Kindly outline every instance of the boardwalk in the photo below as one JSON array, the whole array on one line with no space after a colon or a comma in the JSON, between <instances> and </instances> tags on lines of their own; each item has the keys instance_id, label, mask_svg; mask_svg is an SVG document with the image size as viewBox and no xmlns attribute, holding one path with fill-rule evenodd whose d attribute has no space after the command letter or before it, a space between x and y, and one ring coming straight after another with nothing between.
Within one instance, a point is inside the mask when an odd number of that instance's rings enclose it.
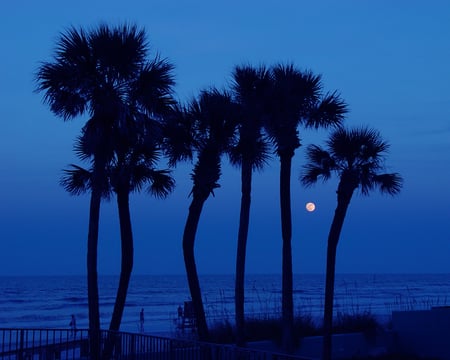
<instances>
[{"instance_id":1,"label":"boardwalk","mask_svg":"<svg viewBox=\"0 0 450 360\"><path fill-rule=\"evenodd\" d=\"M0 359L59 359L73 359L88 358L89 353L88 334L88 330L79 330L75 332L69 330L51 329L0 329Z\"/></svg>"},{"instance_id":2,"label":"boardwalk","mask_svg":"<svg viewBox=\"0 0 450 360\"><path fill-rule=\"evenodd\" d=\"M292 360L296 359L311 360L311 359L244 348L239 348L234 346L199 342L193 340L175 339L141 334L101 331L101 347L103 350L108 340L111 347L110 359L125 360L198 360L233 360L237 359L244 360ZM0 360L64 360L89 359L89 345L88 330L78 330L75 334L69 330L53 329L0 329Z\"/></svg>"}]
</instances>

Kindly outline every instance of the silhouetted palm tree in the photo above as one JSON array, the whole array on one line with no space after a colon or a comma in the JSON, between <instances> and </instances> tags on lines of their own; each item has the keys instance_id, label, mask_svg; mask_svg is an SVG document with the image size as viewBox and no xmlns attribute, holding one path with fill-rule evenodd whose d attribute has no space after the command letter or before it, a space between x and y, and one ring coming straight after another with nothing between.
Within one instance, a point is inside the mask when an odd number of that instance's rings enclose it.
<instances>
[{"instance_id":1,"label":"silhouetted palm tree","mask_svg":"<svg viewBox=\"0 0 450 360\"><path fill-rule=\"evenodd\" d=\"M323 95L321 77L308 71L301 72L292 65L280 65L272 67L272 89L266 103L266 109L268 116L265 126L267 133L275 145L276 153L280 160L280 198L282 237L282 324L283 331L282 336L282 346L285 351L293 351L293 290L292 251L291 240L292 234L290 188L292 159L296 150L300 145L298 129L299 125L316 128L340 125L347 110L346 104L339 97L336 93Z\"/></svg>"},{"instance_id":2,"label":"silhouetted palm tree","mask_svg":"<svg viewBox=\"0 0 450 360\"><path fill-rule=\"evenodd\" d=\"M155 170L160 157L160 151L153 135L154 131L145 131L141 128L139 133L134 132L132 142L130 138L127 143L124 139L107 167L105 182L103 188L103 197L109 199L111 192L117 194L117 201L119 217L121 238L121 270L118 290L109 329L114 332L119 330L125 304L127 292L132 270L134 257L132 227L129 206L129 196L131 192L140 192L146 184L151 184L148 188L149 193L160 198L166 197L172 190L174 186L174 181L167 170ZM64 187L70 194L77 195L92 190L93 171L72 164L71 169L66 170L61 182ZM81 161L89 158L89 142L81 135L75 147ZM110 352L105 350L106 358ZM147 127L143 123L143 128Z\"/></svg>"},{"instance_id":3,"label":"silhouetted palm tree","mask_svg":"<svg viewBox=\"0 0 450 360\"><path fill-rule=\"evenodd\" d=\"M128 149L124 148L117 152L110 167L110 182L113 190L117 195L120 224L122 253L121 270L119 286L109 329L114 332L119 330L125 304L126 296L133 266L133 240L129 208L129 196L131 192L140 192L146 184L150 184L147 191L152 195L158 198L166 198L176 185L168 170L157 170L157 166L160 159L161 152L158 145L153 138L153 131L149 134L143 134L141 132Z\"/></svg>"},{"instance_id":4,"label":"silhouetted palm tree","mask_svg":"<svg viewBox=\"0 0 450 360\"><path fill-rule=\"evenodd\" d=\"M93 159L87 258L89 313L89 326L91 333L91 358L98 359L99 353L98 332L100 328L98 294L97 267L97 251L100 204L106 168L114 154L114 131L126 134L129 130L126 125L130 123L124 120L139 113L154 117L165 111L168 104L172 101L171 94L173 83L171 72L173 68L166 60L156 59L149 63L146 59L148 49L144 31L134 26L119 26L110 28L106 25L101 25L88 32L82 29L71 28L61 35L58 41L53 61L43 63L37 72L38 91L44 91L44 99L54 114L68 120L85 114L90 117L90 125L84 129L89 140Z\"/></svg>"},{"instance_id":5,"label":"silhouetted palm tree","mask_svg":"<svg viewBox=\"0 0 450 360\"><path fill-rule=\"evenodd\" d=\"M218 181L221 175L221 156L228 152L235 136L236 122L235 107L229 94L212 89L201 93L198 99L193 99L185 111L181 108L175 109L172 117L167 120L165 128L166 134L165 150L173 166L178 161L192 158L193 154L196 154L197 159L191 174L193 185L191 193L192 199L183 235L183 252L187 277L195 314L199 340L208 340L209 333L204 310L194 252L194 246L196 234L202 210L204 203L219 185Z\"/></svg>"},{"instance_id":6,"label":"silhouetted palm tree","mask_svg":"<svg viewBox=\"0 0 450 360\"><path fill-rule=\"evenodd\" d=\"M324 331L323 358L327 360L331 359L332 344L331 340L333 309L336 251L341 231L349 204L355 190L359 188L363 195L368 195L373 189L378 189L383 193L394 195L400 191L402 184L402 179L398 173L381 173L384 169L385 154L389 147L377 131L366 128L357 128L350 130L339 128L332 133L328 139L326 149L313 145L308 147L307 152L308 163L304 168L305 172L301 177L302 183L307 186L314 184L320 179L327 181L334 172L339 178L337 193L337 205L328 236L324 318Z\"/></svg>"},{"instance_id":7,"label":"silhouetted palm tree","mask_svg":"<svg viewBox=\"0 0 450 360\"><path fill-rule=\"evenodd\" d=\"M245 337L244 330L245 326L244 305L245 296L244 289L246 251L250 213L252 178L253 170L262 169L269 157L269 144L263 133L264 107L265 97L270 85L270 74L264 66L257 68L249 66L237 66L233 72L233 86L234 96L240 107L240 112L238 128L239 138L235 147L231 151L230 156L231 164L241 167L241 200L236 262L235 299L236 343L239 347L245 344Z\"/></svg>"}]
</instances>

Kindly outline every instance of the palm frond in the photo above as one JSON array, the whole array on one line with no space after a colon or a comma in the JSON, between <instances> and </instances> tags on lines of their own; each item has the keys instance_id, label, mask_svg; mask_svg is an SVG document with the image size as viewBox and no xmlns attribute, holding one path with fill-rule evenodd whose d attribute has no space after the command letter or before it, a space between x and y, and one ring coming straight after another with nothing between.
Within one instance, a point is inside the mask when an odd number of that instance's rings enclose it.
<instances>
[{"instance_id":1,"label":"palm frond","mask_svg":"<svg viewBox=\"0 0 450 360\"><path fill-rule=\"evenodd\" d=\"M306 154L308 161L320 167L329 169L330 171L335 169L336 164L334 160L331 156L330 153L319 146L315 145L309 145L306 150Z\"/></svg>"},{"instance_id":2,"label":"palm frond","mask_svg":"<svg viewBox=\"0 0 450 360\"><path fill-rule=\"evenodd\" d=\"M269 98L265 107L268 114L265 124L265 128L279 155L285 152L291 153L300 146L300 141L298 131L298 127L301 122L310 115L311 111L316 105L320 98L322 90L321 76L313 74L310 70L301 71L297 69L291 64L279 64L271 68L272 76L272 85Z\"/></svg>"},{"instance_id":3,"label":"palm frond","mask_svg":"<svg viewBox=\"0 0 450 360\"><path fill-rule=\"evenodd\" d=\"M89 41L92 51L92 55L96 62L97 67L108 80L109 82L116 81L122 81L128 79L133 78L144 62L148 51L148 45L146 41L145 33L144 29L140 29L135 25L130 25L126 24L111 27L106 24L102 24L89 32Z\"/></svg>"},{"instance_id":4,"label":"palm frond","mask_svg":"<svg viewBox=\"0 0 450 360\"><path fill-rule=\"evenodd\" d=\"M399 193L403 185L403 180L401 176L397 173L391 173L389 174L384 174L376 175L373 180L378 186L381 192L391 195L395 195Z\"/></svg>"},{"instance_id":5,"label":"palm frond","mask_svg":"<svg viewBox=\"0 0 450 360\"><path fill-rule=\"evenodd\" d=\"M254 170L261 170L267 163L270 156L270 151L269 138L263 134L262 129L265 117L264 105L267 99L271 83L271 73L265 66L253 67L249 65L235 67L232 74L233 78L233 84L232 86L234 98L236 102L237 116L238 139L235 140L229 152L230 162L236 166L241 166L244 161L249 162Z\"/></svg>"},{"instance_id":6,"label":"palm frond","mask_svg":"<svg viewBox=\"0 0 450 360\"><path fill-rule=\"evenodd\" d=\"M175 187L175 179L171 176L171 172L167 170L152 170L150 173L150 180L151 184L148 189L149 193L158 198L165 198L172 192Z\"/></svg>"},{"instance_id":7,"label":"palm frond","mask_svg":"<svg viewBox=\"0 0 450 360\"><path fill-rule=\"evenodd\" d=\"M292 64L278 64L273 67L272 70L274 82L276 89L284 99L284 102L292 108L297 108L298 116L302 116L306 115L306 111L309 111L309 106L316 103L320 97L322 89L321 75L316 75L310 70L306 70L302 71L298 69Z\"/></svg>"},{"instance_id":8,"label":"palm frond","mask_svg":"<svg viewBox=\"0 0 450 360\"><path fill-rule=\"evenodd\" d=\"M132 87L132 95L148 115L155 117L160 117L169 112L170 106L176 104L173 95L175 82L173 73L174 67L167 59L162 59L158 56L150 62L144 65L140 72L138 77Z\"/></svg>"},{"instance_id":9,"label":"palm frond","mask_svg":"<svg viewBox=\"0 0 450 360\"><path fill-rule=\"evenodd\" d=\"M38 92L44 91L44 95L43 99L45 103L49 105L51 110L56 116L60 116L66 121L84 113L88 107L88 100L85 93L80 89L80 85L86 82L81 76L80 72L73 66L68 66L64 64L56 63L43 63L36 74L36 80L38 84L36 90Z\"/></svg>"},{"instance_id":10,"label":"palm frond","mask_svg":"<svg viewBox=\"0 0 450 360\"><path fill-rule=\"evenodd\" d=\"M88 90L92 85L95 68L95 64L92 60L91 52L88 37L85 31L72 27L60 34L56 48L53 62L43 62L36 73L36 78L37 86L36 91L40 92L44 91L44 102L50 105L50 109L55 115L60 116L65 120L70 119L82 114L88 110L88 105L89 99Z\"/></svg>"},{"instance_id":11,"label":"palm frond","mask_svg":"<svg viewBox=\"0 0 450 360\"><path fill-rule=\"evenodd\" d=\"M378 165L374 166L371 162L361 163L355 165L351 170L354 175L357 179L357 186L359 186L361 194L366 196L370 194L370 193L375 187L374 178L379 168Z\"/></svg>"},{"instance_id":12,"label":"palm frond","mask_svg":"<svg viewBox=\"0 0 450 360\"><path fill-rule=\"evenodd\" d=\"M262 65L255 67L248 65L241 66L237 66L233 69L232 76L232 90L237 101L246 106L251 107L253 112L259 109L261 113L264 100L267 96L271 81L271 74L269 70L266 66Z\"/></svg>"},{"instance_id":13,"label":"palm frond","mask_svg":"<svg viewBox=\"0 0 450 360\"><path fill-rule=\"evenodd\" d=\"M352 138L359 139L360 143L361 143L360 148L359 158L364 161L369 161L371 160L375 162L379 160L384 158L384 154L389 150L389 144L382 139L380 133L376 130L365 127L353 129L350 134Z\"/></svg>"},{"instance_id":14,"label":"palm frond","mask_svg":"<svg viewBox=\"0 0 450 360\"><path fill-rule=\"evenodd\" d=\"M358 127L347 129L343 127L339 127L331 133L326 143L329 156L328 154L332 170L336 172L341 180L342 188L353 189L359 188L363 195L368 195L374 188L379 188L381 192L393 195L397 194L400 190L402 185L402 178L397 174L379 174L384 168L384 164L386 153L389 148L389 144L382 139L380 133L373 129L366 127ZM312 182L317 177L323 175L319 172L324 166L324 156L321 147L312 147L308 148L307 156L310 163L306 166L307 173L305 180L307 182Z\"/></svg>"},{"instance_id":15,"label":"palm frond","mask_svg":"<svg viewBox=\"0 0 450 360\"><path fill-rule=\"evenodd\" d=\"M303 185L307 187L309 187L317 183L320 178L321 178L323 182L325 182L331 178L331 172L330 172L325 169L318 166L315 166L311 164L308 164L303 167L303 170L300 176L300 180Z\"/></svg>"},{"instance_id":16,"label":"palm frond","mask_svg":"<svg viewBox=\"0 0 450 360\"><path fill-rule=\"evenodd\" d=\"M194 124L189 115L186 108L178 104L173 106L171 112L164 117L162 125L163 143L163 153L167 156L169 164L171 167L175 166L178 162L192 159L193 155L193 149L197 147L196 140L194 136Z\"/></svg>"},{"instance_id":17,"label":"palm frond","mask_svg":"<svg viewBox=\"0 0 450 360\"><path fill-rule=\"evenodd\" d=\"M72 168L63 170L63 175L60 181L60 185L69 193L76 196L87 193L88 191L92 189L92 175L91 171L85 169L77 165L71 164L70 167Z\"/></svg>"},{"instance_id":18,"label":"palm frond","mask_svg":"<svg viewBox=\"0 0 450 360\"><path fill-rule=\"evenodd\" d=\"M327 128L331 126L340 126L342 123L348 110L348 106L342 98L335 92L327 95L321 100L317 106L313 106L308 116L304 117L304 123L306 127L312 127L316 129L321 128Z\"/></svg>"},{"instance_id":19,"label":"palm frond","mask_svg":"<svg viewBox=\"0 0 450 360\"><path fill-rule=\"evenodd\" d=\"M193 143L198 145L200 151L211 144L216 144L218 151L225 152L229 149L230 145L235 142L235 138L239 116L239 110L230 93L225 91L220 91L214 87L210 89L201 91L199 98L192 100L188 109L188 116L194 124L194 134L197 141Z\"/></svg>"},{"instance_id":20,"label":"palm frond","mask_svg":"<svg viewBox=\"0 0 450 360\"><path fill-rule=\"evenodd\" d=\"M60 33L59 41L57 43L56 52L56 56L57 62L61 63L70 64L79 64L85 62L90 59L91 53L89 42L89 36L83 28L76 29L73 25L64 31Z\"/></svg>"},{"instance_id":21,"label":"palm frond","mask_svg":"<svg viewBox=\"0 0 450 360\"><path fill-rule=\"evenodd\" d=\"M88 137L84 132L82 129L82 135L78 136L75 141L73 148L74 151L77 157L82 161L86 161L92 158L94 154L92 149L89 145Z\"/></svg>"},{"instance_id":22,"label":"palm frond","mask_svg":"<svg viewBox=\"0 0 450 360\"><path fill-rule=\"evenodd\" d=\"M307 152L306 154L308 162L303 168L302 175L300 176L300 180L304 186L310 186L315 184L321 177L324 182L330 179L332 171L336 170L336 165L334 160L327 151L316 145L311 145L307 147Z\"/></svg>"},{"instance_id":23,"label":"palm frond","mask_svg":"<svg viewBox=\"0 0 450 360\"><path fill-rule=\"evenodd\" d=\"M255 137L250 140L246 138L244 139L240 138L236 145L232 146L228 152L230 163L235 166L242 166L243 161L248 161L251 165L253 170L262 170L268 163L271 157L272 150L269 142L261 133L258 137L255 133Z\"/></svg>"},{"instance_id":24,"label":"palm frond","mask_svg":"<svg viewBox=\"0 0 450 360\"><path fill-rule=\"evenodd\" d=\"M95 118L90 118L86 123L82 130L81 134L76 141L74 147L76 154L81 160L94 159L95 157L105 159L111 159L113 156L114 148L114 144L118 137L114 137L111 127L101 125Z\"/></svg>"}]
</instances>

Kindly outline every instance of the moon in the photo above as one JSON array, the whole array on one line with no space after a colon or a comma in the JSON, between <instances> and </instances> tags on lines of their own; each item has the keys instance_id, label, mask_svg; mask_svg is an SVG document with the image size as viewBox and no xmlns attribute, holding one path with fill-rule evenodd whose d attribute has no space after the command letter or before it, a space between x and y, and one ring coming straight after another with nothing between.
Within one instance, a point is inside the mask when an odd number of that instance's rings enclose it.
<instances>
[{"instance_id":1,"label":"moon","mask_svg":"<svg viewBox=\"0 0 450 360\"><path fill-rule=\"evenodd\" d=\"M307 208L305 209L309 212L313 212L314 211L316 207L314 203L312 202L308 202L305 207Z\"/></svg>"}]
</instances>

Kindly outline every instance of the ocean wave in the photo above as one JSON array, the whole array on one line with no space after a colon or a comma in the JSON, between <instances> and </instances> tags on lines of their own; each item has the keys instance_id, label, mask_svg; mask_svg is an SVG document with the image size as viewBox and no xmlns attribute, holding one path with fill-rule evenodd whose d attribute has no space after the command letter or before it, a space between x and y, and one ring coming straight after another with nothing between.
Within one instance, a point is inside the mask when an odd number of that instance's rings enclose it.
<instances>
[{"instance_id":1,"label":"ocean wave","mask_svg":"<svg viewBox=\"0 0 450 360\"><path fill-rule=\"evenodd\" d=\"M85 277L52 277L50 282L48 278L0 278L0 288L5 289L0 300L0 326L67 327L70 320L70 315L75 314L80 328L88 325L88 307ZM365 309L382 314L387 314L400 308L441 306L450 305L450 275L424 275L420 276L408 275L338 275L336 283L336 301L339 306L339 310L354 311ZM176 315L176 308L190 298L186 278L182 276L135 276L130 284L126 305L123 316L123 325L134 331L139 320L140 309L144 307L146 328L170 328ZM246 311L262 314L281 310L281 276L251 275L246 282L246 296L245 301ZM201 278L205 310L210 317L233 316L234 306L234 276L211 276ZM323 309L324 295L324 275L303 275L294 281L294 305L296 310L303 313L320 314ZM99 277L101 324L107 328L111 317L117 290L116 278L112 277L105 278Z\"/></svg>"},{"instance_id":2,"label":"ocean wave","mask_svg":"<svg viewBox=\"0 0 450 360\"><path fill-rule=\"evenodd\" d=\"M3 299L2 303L6 303L19 304L25 303L28 301L24 299L17 298L5 299L4 297L4 301Z\"/></svg>"},{"instance_id":3,"label":"ocean wave","mask_svg":"<svg viewBox=\"0 0 450 360\"><path fill-rule=\"evenodd\" d=\"M62 300L65 301L69 302L74 303L86 302L86 296L81 297L73 296L69 296L67 297L63 297Z\"/></svg>"}]
</instances>

